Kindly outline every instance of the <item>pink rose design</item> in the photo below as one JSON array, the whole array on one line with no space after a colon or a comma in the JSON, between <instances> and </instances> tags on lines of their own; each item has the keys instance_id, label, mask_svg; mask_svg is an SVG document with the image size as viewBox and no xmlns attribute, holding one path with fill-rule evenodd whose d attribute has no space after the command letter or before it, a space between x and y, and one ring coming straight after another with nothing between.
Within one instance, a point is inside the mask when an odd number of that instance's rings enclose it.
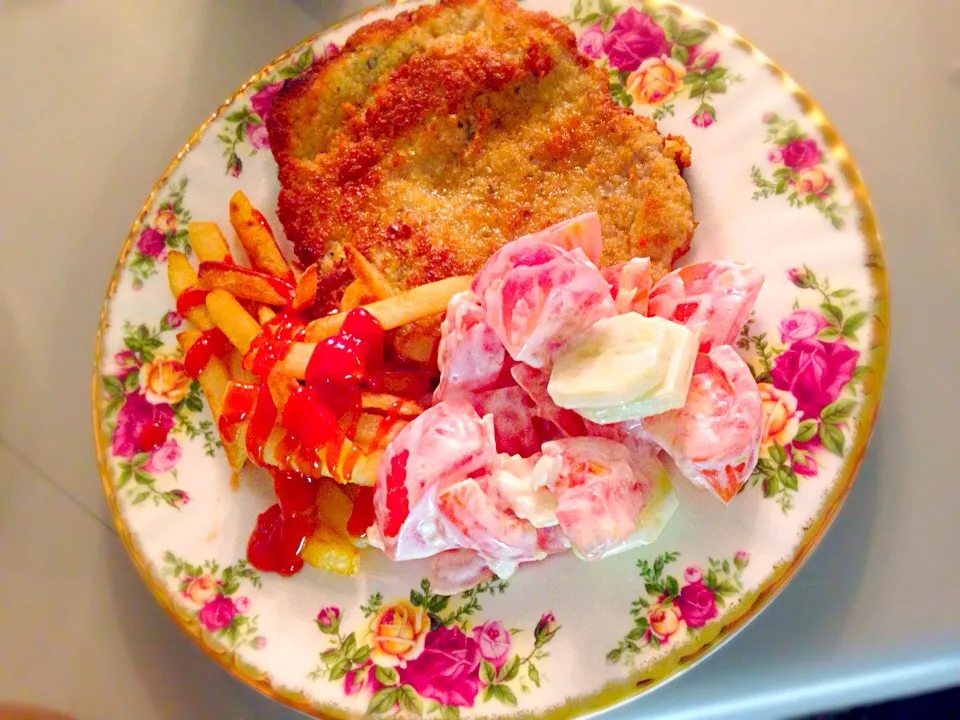
<instances>
[{"instance_id":1,"label":"pink rose design","mask_svg":"<svg viewBox=\"0 0 960 720\"><path fill-rule=\"evenodd\" d=\"M701 581L702 577L702 571L698 565L691 565L686 568L684 572L684 578L687 583L695 583Z\"/></svg>"},{"instance_id":2,"label":"pink rose design","mask_svg":"<svg viewBox=\"0 0 960 720\"><path fill-rule=\"evenodd\" d=\"M131 350L124 350L116 353L107 369L107 374L115 377L122 381L132 372L139 369L140 363L136 355Z\"/></svg>"},{"instance_id":3,"label":"pink rose design","mask_svg":"<svg viewBox=\"0 0 960 720\"><path fill-rule=\"evenodd\" d=\"M242 171L243 164L239 156L234 153L229 158L227 166L227 171L230 176L235 177L239 177Z\"/></svg>"},{"instance_id":4,"label":"pink rose design","mask_svg":"<svg viewBox=\"0 0 960 720\"><path fill-rule=\"evenodd\" d=\"M154 450L144 468L147 471L153 473L163 473L173 469L182 457L182 452L177 442L174 438L168 438L163 444Z\"/></svg>"},{"instance_id":5,"label":"pink rose design","mask_svg":"<svg viewBox=\"0 0 960 720\"><path fill-rule=\"evenodd\" d=\"M815 278L805 266L798 268L792 268L787 271L788 279L797 287L803 289L814 287L816 285Z\"/></svg>"},{"instance_id":6,"label":"pink rose design","mask_svg":"<svg viewBox=\"0 0 960 720\"><path fill-rule=\"evenodd\" d=\"M357 670L347 672L344 678L344 692L347 696L354 695L360 692L365 685L366 679L370 671L369 667L365 666Z\"/></svg>"},{"instance_id":7,"label":"pink rose design","mask_svg":"<svg viewBox=\"0 0 960 720\"><path fill-rule=\"evenodd\" d=\"M812 452L810 452L812 443L804 443L806 449L791 448L791 467L796 474L813 477L818 474L819 468ZM818 437L816 445L820 445Z\"/></svg>"},{"instance_id":8,"label":"pink rose design","mask_svg":"<svg viewBox=\"0 0 960 720\"><path fill-rule=\"evenodd\" d=\"M138 441L145 427L149 425L158 427L163 431L168 432L173 425L173 409L167 404L153 404L146 400L145 396L138 391L128 394L123 405L117 413L116 424L112 440L112 452L115 456L129 458L141 451Z\"/></svg>"},{"instance_id":9,"label":"pink rose design","mask_svg":"<svg viewBox=\"0 0 960 720\"><path fill-rule=\"evenodd\" d=\"M167 493L176 507L180 507L188 503L191 499L188 493L178 488Z\"/></svg>"},{"instance_id":10,"label":"pink rose design","mask_svg":"<svg viewBox=\"0 0 960 720\"><path fill-rule=\"evenodd\" d=\"M142 255L147 256L157 257L166 249L166 235L158 231L152 227L147 227L142 230L136 245L137 249Z\"/></svg>"},{"instance_id":11,"label":"pink rose design","mask_svg":"<svg viewBox=\"0 0 960 720\"><path fill-rule=\"evenodd\" d=\"M266 637L262 636L256 636L252 642L252 647L255 649L261 649L265 647L267 643Z\"/></svg>"},{"instance_id":12,"label":"pink rose design","mask_svg":"<svg viewBox=\"0 0 960 720\"><path fill-rule=\"evenodd\" d=\"M783 159L781 151L779 149L775 149L770 151L767 156L768 161L775 164L780 163Z\"/></svg>"},{"instance_id":13,"label":"pink rose design","mask_svg":"<svg viewBox=\"0 0 960 720\"><path fill-rule=\"evenodd\" d=\"M621 71L635 71L645 59L668 54L669 48L664 32L649 16L634 8L629 8L618 16L614 24L604 39L603 47L611 65Z\"/></svg>"},{"instance_id":14,"label":"pink rose design","mask_svg":"<svg viewBox=\"0 0 960 720\"><path fill-rule=\"evenodd\" d=\"M741 550L736 553L734 557L734 563L737 568L741 570L748 565L750 557L749 552Z\"/></svg>"},{"instance_id":15,"label":"pink rose design","mask_svg":"<svg viewBox=\"0 0 960 720\"><path fill-rule=\"evenodd\" d=\"M684 586L674 601L688 627L700 627L717 615L717 610L714 593L701 582L696 582Z\"/></svg>"},{"instance_id":16,"label":"pink rose design","mask_svg":"<svg viewBox=\"0 0 960 720\"><path fill-rule=\"evenodd\" d=\"M578 40L578 47L580 51L589 56L595 58L601 58L603 51L604 43L606 35L602 29L601 23L598 22L586 29Z\"/></svg>"},{"instance_id":17,"label":"pink rose design","mask_svg":"<svg viewBox=\"0 0 960 720\"><path fill-rule=\"evenodd\" d=\"M172 310L166 314L161 322L161 326L165 329L177 329L182 323L182 317L176 311Z\"/></svg>"},{"instance_id":18,"label":"pink rose design","mask_svg":"<svg viewBox=\"0 0 960 720\"><path fill-rule=\"evenodd\" d=\"M263 123L255 125L247 125L246 130L247 141L256 149L263 149L269 147L269 138L266 126Z\"/></svg>"},{"instance_id":19,"label":"pink rose design","mask_svg":"<svg viewBox=\"0 0 960 720\"><path fill-rule=\"evenodd\" d=\"M692 118L691 121L694 126L699 127L706 128L712 125L714 121L714 115L708 111L697 112Z\"/></svg>"},{"instance_id":20,"label":"pink rose design","mask_svg":"<svg viewBox=\"0 0 960 720\"><path fill-rule=\"evenodd\" d=\"M779 329L783 343L790 343L815 337L821 330L829 324L820 312L807 309L797 309L789 316L783 319L779 325Z\"/></svg>"},{"instance_id":21,"label":"pink rose design","mask_svg":"<svg viewBox=\"0 0 960 720\"><path fill-rule=\"evenodd\" d=\"M817 418L824 407L837 399L846 383L852 378L860 353L842 341L826 343L814 337L791 344L787 350L776 358L771 375L774 386L782 390L788 390L797 400L798 406L805 416Z\"/></svg>"},{"instance_id":22,"label":"pink rose design","mask_svg":"<svg viewBox=\"0 0 960 720\"><path fill-rule=\"evenodd\" d=\"M364 687L368 688L369 693L373 694L382 689L383 685L377 680L375 672L377 667L369 658L364 664L346 674L344 678L344 691L346 695L354 695L360 692Z\"/></svg>"},{"instance_id":23,"label":"pink rose design","mask_svg":"<svg viewBox=\"0 0 960 720\"><path fill-rule=\"evenodd\" d=\"M324 47L320 54L316 59L318 61L323 61L331 59L339 55L339 47L334 43L328 42Z\"/></svg>"},{"instance_id":24,"label":"pink rose design","mask_svg":"<svg viewBox=\"0 0 960 720\"><path fill-rule=\"evenodd\" d=\"M238 613L238 609L231 598L220 594L218 594L201 608L198 614L198 619L203 626L208 630L212 632L223 629L229 625L232 620Z\"/></svg>"},{"instance_id":25,"label":"pink rose design","mask_svg":"<svg viewBox=\"0 0 960 720\"><path fill-rule=\"evenodd\" d=\"M235 606L238 613L243 613L250 608L250 604L249 599L244 596L240 596L235 602Z\"/></svg>"},{"instance_id":26,"label":"pink rose design","mask_svg":"<svg viewBox=\"0 0 960 720\"><path fill-rule=\"evenodd\" d=\"M276 82L266 85L251 96L250 103L253 111L259 115L261 119L265 121L268 116L274 100L283 83L281 82Z\"/></svg>"},{"instance_id":27,"label":"pink rose design","mask_svg":"<svg viewBox=\"0 0 960 720\"><path fill-rule=\"evenodd\" d=\"M472 629L472 634L479 646L482 657L492 663L496 669L500 668L506 660L511 646L511 634L499 621L489 621Z\"/></svg>"},{"instance_id":28,"label":"pink rose design","mask_svg":"<svg viewBox=\"0 0 960 720\"><path fill-rule=\"evenodd\" d=\"M795 171L805 170L814 166L820 162L822 156L816 141L810 138L799 138L791 141L781 149L782 157L784 164Z\"/></svg>"},{"instance_id":29,"label":"pink rose design","mask_svg":"<svg viewBox=\"0 0 960 720\"><path fill-rule=\"evenodd\" d=\"M719 59L719 52L715 50L702 51L702 45L695 45L687 48L688 52L687 67L705 70L712 69Z\"/></svg>"},{"instance_id":30,"label":"pink rose design","mask_svg":"<svg viewBox=\"0 0 960 720\"><path fill-rule=\"evenodd\" d=\"M406 667L399 669L400 681L412 686L421 697L434 700L443 705L452 705L460 707L473 707L479 687L479 668L482 657L477 641L466 635L456 626L438 628L428 634L423 652L415 659L407 662Z\"/></svg>"}]
</instances>

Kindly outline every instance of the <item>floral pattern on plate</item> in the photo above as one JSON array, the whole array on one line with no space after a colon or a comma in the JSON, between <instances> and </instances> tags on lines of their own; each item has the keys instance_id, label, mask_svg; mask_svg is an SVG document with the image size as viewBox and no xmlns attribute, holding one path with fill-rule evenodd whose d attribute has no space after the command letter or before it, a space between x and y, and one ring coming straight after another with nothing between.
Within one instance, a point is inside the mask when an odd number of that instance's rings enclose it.
<instances>
[{"instance_id":1,"label":"floral pattern on plate","mask_svg":"<svg viewBox=\"0 0 960 720\"><path fill-rule=\"evenodd\" d=\"M164 573L177 581L180 595L195 608L198 622L232 651L245 645L258 650L266 645L266 638L258 634L258 616L249 614L250 600L245 596L237 595L243 581L248 581L253 588L259 589L261 585L260 574L244 560L222 568L216 561L206 560L200 565L194 565L168 551L164 555Z\"/></svg>"},{"instance_id":2,"label":"floral pattern on plate","mask_svg":"<svg viewBox=\"0 0 960 720\"><path fill-rule=\"evenodd\" d=\"M713 97L727 92L729 85L743 81L742 76L732 73L720 63L720 51L707 46L710 35L708 31L696 25L684 25L674 15L656 8L652 3L642 3L641 8L616 6L611 0L600 0L596 5L589 0L577 0L567 22L582 28L577 43L582 52L600 61L610 74L611 92L616 100L627 107L646 106L653 108L652 116L656 121L675 114L677 100L684 97L699 102L690 117L692 124L703 129L710 126L718 119Z\"/></svg>"},{"instance_id":3,"label":"floral pattern on plate","mask_svg":"<svg viewBox=\"0 0 960 720\"><path fill-rule=\"evenodd\" d=\"M691 564L684 569L682 584L674 575L664 575L664 571L679 558L680 552L673 551L660 554L651 565L645 558L637 561L639 574L644 583L644 594L637 597L632 603L633 627L607 655L608 662L631 661L636 655L680 640L717 617L718 608L735 599L742 592L741 573L749 563L749 554L745 551L736 552L732 561L709 558L706 575L699 565Z\"/></svg>"},{"instance_id":4,"label":"floral pattern on plate","mask_svg":"<svg viewBox=\"0 0 960 720\"><path fill-rule=\"evenodd\" d=\"M162 316L157 325L123 323L123 349L114 353L110 362L105 365L101 380L106 402L102 416L111 442L110 453L117 463L116 488L125 492L128 499L136 506L150 499L156 506L162 503L178 509L191 500L182 488L158 489L158 478L168 476L176 480L176 468L182 457L182 449L177 437L202 441L205 454L213 458L221 445L211 419L198 419L204 408L200 384L186 374L179 347L168 345L164 334L181 326L183 320L176 311L170 310Z\"/></svg>"},{"instance_id":5,"label":"floral pattern on plate","mask_svg":"<svg viewBox=\"0 0 960 720\"><path fill-rule=\"evenodd\" d=\"M792 496L799 490L799 478L819 476L818 456L826 451L842 458L850 431L849 424L863 394L861 382L869 371L866 366L858 364L860 357L858 334L871 317L851 288L832 288L828 278L819 279L807 266L788 270L787 276L793 285L808 292L794 303L793 311L778 325L779 344L766 333L752 333L748 324L739 340L740 349L755 351L756 358L751 367L758 382L764 409L764 432L758 464L751 478L752 484L761 486L765 497L776 498L785 513L793 507ZM815 292L821 301L816 307L805 307Z\"/></svg>"},{"instance_id":6,"label":"floral pattern on plate","mask_svg":"<svg viewBox=\"0 0 960 720\"><path fill-rule=\"evenodd\" d=\"M168 187L166 195L151 217L145 221L142 225L127 266L135 290L141 289L144 282L157 273L157 266L164 264L168 250L178 250L190 254L187 227L192 218L189 210L184 207L184 195L188 180L185 176L176 184Z\"/></svg>"},{"instance_id":7,"label":"floral pattern on plate","mask_svg":"<svg viewBox=\"0 0 960 720\"><path fill-rule=\"evenodd\" d=\"M295 77L308 68L315 62L321 61L336 50L336 45L328 42L323 53L315 57L312 45L303 50L289 63L281 66L267 76L254 82L252 87L254 91L246 103L226 114L223 125L217 137L223 149L223 155L226 159L225 173L237 178L243 172L243 161L240 156L241 149L246 150L246 157L251 157L261 150L269 148L269 141L266 122L272 102L285 80Z\"/></svg>"},{"instance_id":8,"label":"floral pattern on plate","mask_svg":"<svg viewBox=\"0 0 960 720\"><path fill-rule=\"evenodd\" d=\"M409 598L384 605L381 593L375 593L361 609L368 620L361 632L341 632L342 611L337 606L322 607L315 620L318 629L329 637L330 647L320 654L320 663L310 674L311 679L343 680L343 691L347 696L364 692L370 697L366 711L369 715L404 712L421 716L435 713L443 720L460 717L460 709L495 700L510 707L518 704L517 691L526 692L542 684L537 662L548 656L544 649L560 629L552 612L544 613L534 628L527 652L518 653L516 639L523 631L507 628L495 619L472 625L472 616L482 609L478 599L485 594L503 594L509 582L492 578L461 594L457 606L451 606L451 596L432 593L430 581L423 579L419 590L411 590Z\"/></svg>"},{"instance_id":9,"label":"floral pattern on plate","mask_svg":"<svg viewBox=\"0 0 960 720\"><path fill-rule=\"evenodd\" d=\"M790 205L794 207L814 206L837 230L844 226L843 216L848 210L834 198L836 187L832 173L826 165L823 151L816 139L803 132L797 120L787 120L772 112L764 113L763 121L767 126L766 143L773 147L767 154L767 162L775 168L768 177L759 166L753 165L751 169L751 180L758 189L753 193L753 199L758 200L785 194Z\"/></svg>"}]
</instances>

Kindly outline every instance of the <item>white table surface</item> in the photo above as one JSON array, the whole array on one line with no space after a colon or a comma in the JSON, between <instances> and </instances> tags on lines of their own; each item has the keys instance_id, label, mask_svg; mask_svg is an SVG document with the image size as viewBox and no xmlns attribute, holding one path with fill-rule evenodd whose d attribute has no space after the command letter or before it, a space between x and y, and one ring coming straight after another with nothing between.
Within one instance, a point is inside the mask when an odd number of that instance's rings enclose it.
<instances>
[{"instance_id":1,"label":"white table surface","mask_svg":"<svg viewBox=\"0 0 960 720\"><path fill-rule=\"evenodd\" d=\"M143 587L115 533L103 499L93 453L89 390L94 334L108 277L130 222L162 168L206 115L262 64L309 33L363 4L322 0L75 0L0 0L0 518L0 700L38 702L72 713L81 719L296 718L231 678L207 659L164 615ZM960 75L960 2L880 0L695 0L700 8L736 28L774 57L824 105L852 150L872 191L891 269L893 340L883 411L862 471L846 504L823 543L778 600L725 648L676 681L609 716L656 718L783 717L960 684L960 474L957 469L960 333L957 270L960 265Z\"/></svg>"}]
</instances>

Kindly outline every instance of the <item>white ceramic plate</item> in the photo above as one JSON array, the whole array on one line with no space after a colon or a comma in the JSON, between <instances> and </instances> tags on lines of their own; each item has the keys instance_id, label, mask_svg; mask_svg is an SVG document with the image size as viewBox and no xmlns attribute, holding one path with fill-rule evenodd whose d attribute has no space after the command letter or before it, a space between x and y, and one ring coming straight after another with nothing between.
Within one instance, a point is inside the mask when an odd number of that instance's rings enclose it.
<instances>
[{"instance_id":1,"label":"white ceramic plate","mask_svg":"<svg viewBox=\"0 0 960 720\"><path fill-rule=\"evenodd\" d=\"M564 17L579 35L581 48L609 65L615 98L659 119L663 130L687 136L694 163L687 175L699 224L687 262L730 258L757 265L768 276L742 349L760 379L767 418L763 457L752 481L728 508L684 481L676 483L682 506L655 545L592 565L564 555L521 570L514 578L449 598L430 593L424 564L392 564L374 550L363 552L361 574L345 579L308 568L292 579L256 572L243 558L255 517L274 500L264 473L248 471L235 492L199 389L182 374L174 334L181 322L165 282L165 253L187 247L186 224L191 218L213 220L228 228L227 198L241 187L276 227L276 172L262 120L277 85L364 23L402 9L384 6L311 38L256 74L194 134L155 186L126 240L109 290L97 344L94 417L103 484L120 533L150 589L186 632L234 675L281 701L315 715L398 714L404 715L569 717L590 713L644 692L694 664L754 616L790 578L825 531L852 484L877 411L886 357L887 290L881 248L867 193L846 149L814 102L763 54L731 31L679 5L588 0L537 0L523 5ZM137 452L137 438L147 424L167 432L166 441L152 453ZM415 652L383 639L392 631L414 638Z\"/></svg>"}]
</instances>

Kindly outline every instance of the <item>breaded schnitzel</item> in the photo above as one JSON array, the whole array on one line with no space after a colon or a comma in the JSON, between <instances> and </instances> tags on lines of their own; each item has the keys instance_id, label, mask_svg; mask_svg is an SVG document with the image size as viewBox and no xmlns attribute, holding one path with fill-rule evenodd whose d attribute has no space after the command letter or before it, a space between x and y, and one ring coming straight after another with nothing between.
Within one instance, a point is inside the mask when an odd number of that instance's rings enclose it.
<instances>
[{"instance_id":1,"label":"breaded schnitzel","mask_svg":"<svg viewBox=\"0 0 960 720\"><path fill-rule=\"evenodd\" d=\"M505 242L577 214L597 210L604 233L603 264L612 264L638 256L651 256L655 277L665 273L687 249L695 226L689 192L677 166L689 164L689 150L682 138L663 138L653 122L617 105L610 95L605 71L578 51L574 35L564 23L546 14L521 10L512 0L449 0L361 28L340 52L281 89L268 120L271 144L280 169L279 217L302 262L321 261L321 295L333 306L350 278L344 267L344 244L353 245L401 289L476 270Z\"/></svg>"}]
</instances>

